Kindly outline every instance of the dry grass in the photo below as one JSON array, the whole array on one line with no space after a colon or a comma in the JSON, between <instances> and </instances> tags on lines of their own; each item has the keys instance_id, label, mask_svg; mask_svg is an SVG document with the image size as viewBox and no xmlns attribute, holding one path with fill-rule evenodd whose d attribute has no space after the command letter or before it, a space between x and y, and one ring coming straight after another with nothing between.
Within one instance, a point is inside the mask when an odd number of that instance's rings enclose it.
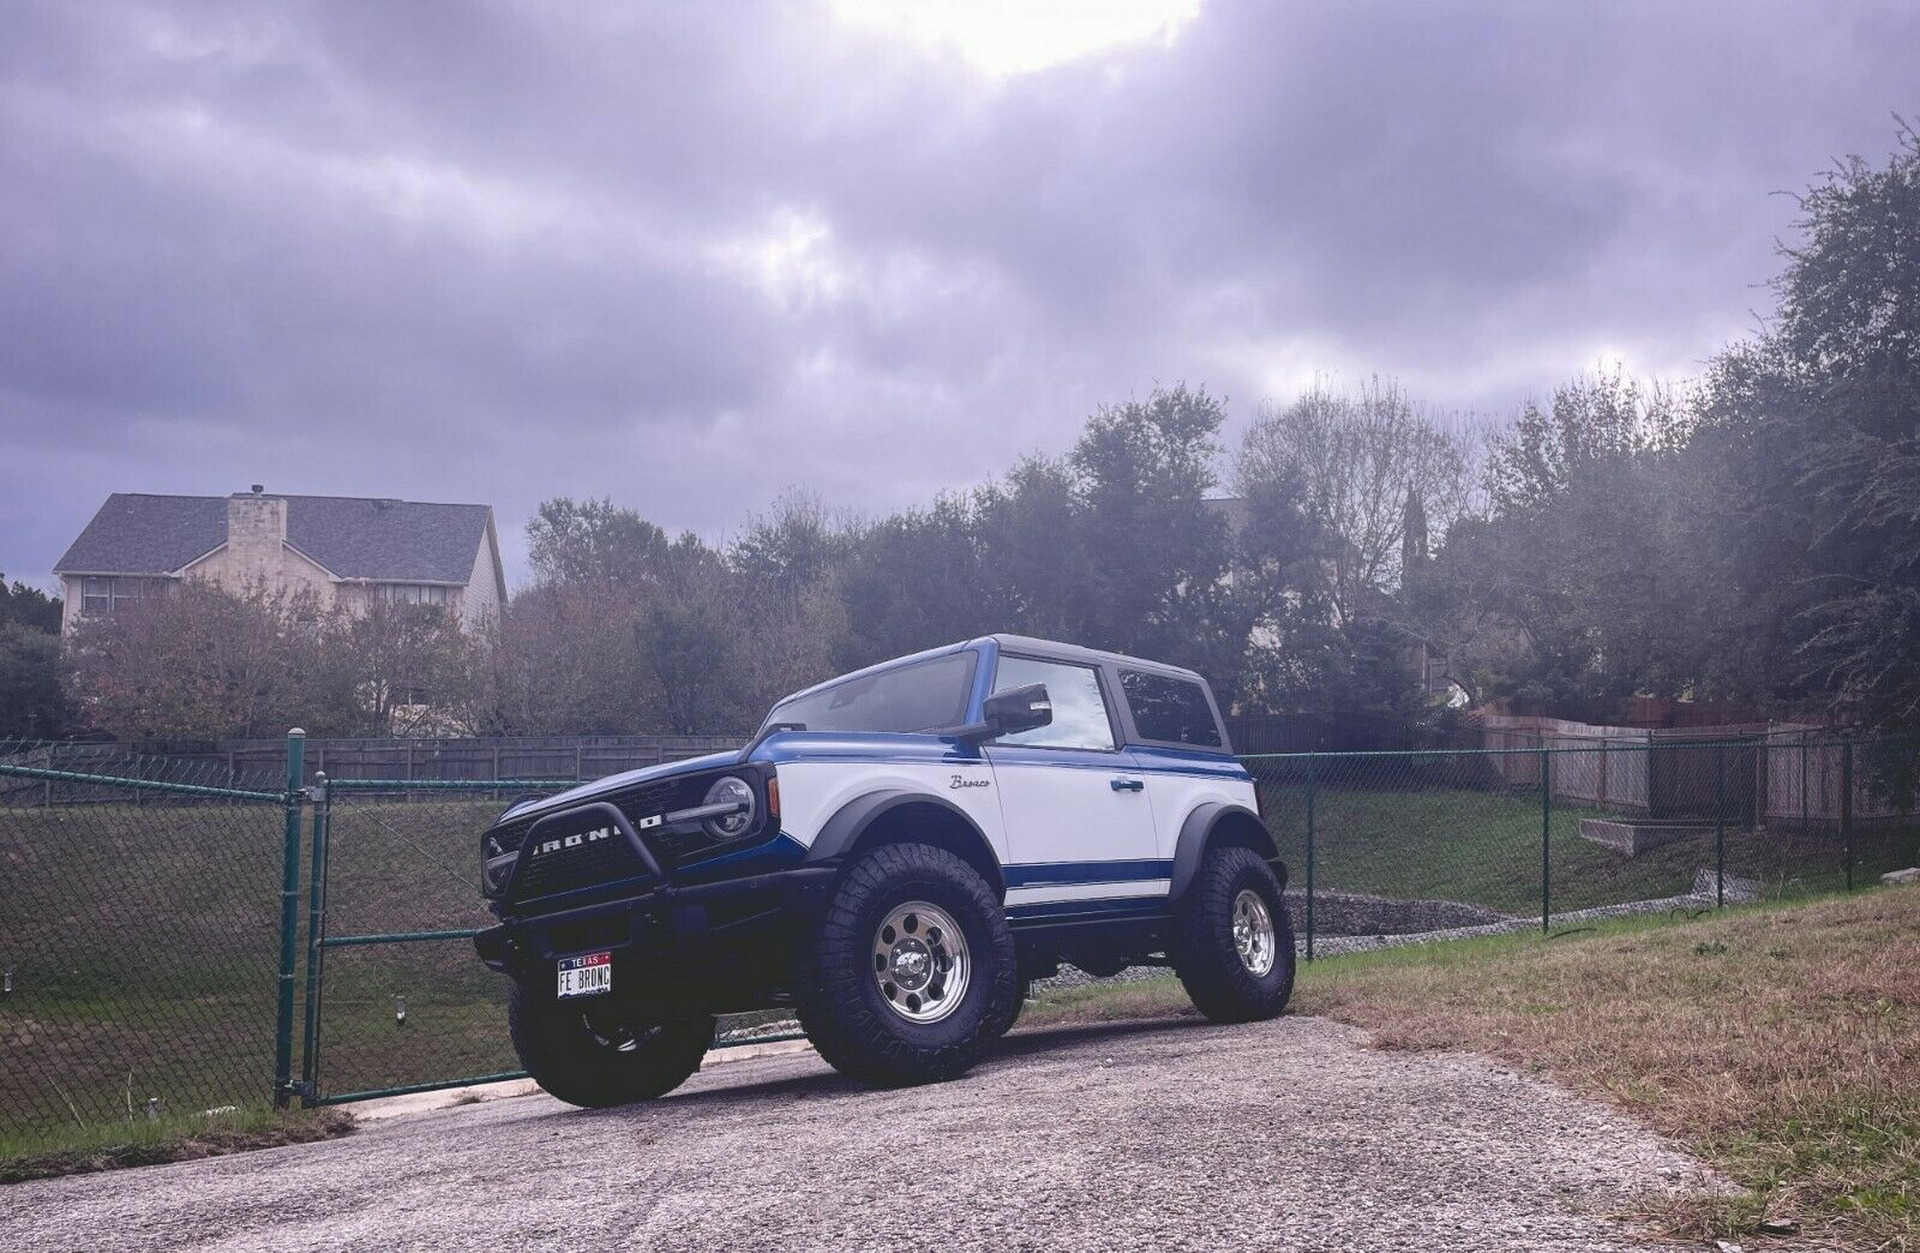
<instances>
[{"instance_id":1,"label":"dry grass","mask_svg":"<svg viewBox=\"0 0 1920 1253\"><path fill-rule=\"evenodd\" d=\"M206 1114L172 1116L153 1122L137 1119L124 1124L65 1130L52 1136L0 1138L0 1184L189 1160L335 1138L352 1133L355 1123L350 1113L335 1109L285 1112L250 1108Z\"/></svg>"},{"instance_id":2,"label":"dry grass","mask_svg":"<svg viewBox=\"0 0 1920 1253\"><path fill-rule=\"evenodd\" d=\"M1294 1009L1366 1027L1381 1048L1475 1050L1611 1101L1716 1165L1749 1190L1746 1195L1650 1198L1642 1215L1681 1239L1754 1236L1762 1219L1789 1220L1819 1246L1920 1252L1920 889L1893 889L1806 905L1753 908L1687 922L1640 918L1554 939L1532 935L1400 949L1326 960L1302 970ZM1177 982L1156 981L1068 990L1031 1007L1022 1024L1166 1015L1186 1008Z\"/></svg>"},{"instance_id":3,"label":"dry grass","mask_svg":"<svg viewBox=\"0 0 1920 1253\"><path fill-rule=\"evenodd\" d=\"M1154 979L1114 983L1095 983L1047 991L1025 1007L1018 1021L1018 1030L1067 1023L1093 1023L1165 1017L1199 1016L1180 985L1170 974Z\"/></svg>"},{"instance_id":4,"label":"dry grass","mask_svg":"<svg viewBox=\"0 0 1920 1253\"><path fill-rule=\"evenodd\" d=\"M1655 1215L1677 1236L1706 1237L1751 1233L1762 1218L1791 1219L1816 1238L1868 1248L1920 1249L1920 891L1894 890L1806 906L1738 912L1678 925L1642 925L1591 936L1511 941L1499 946L1448 946L1326 963L1302 981L1297 1008L1369 1028L1380 1047L1468 1049L1496 1056L1614 1101L1657 1130L1689 1145L1752 1191L1746 1198L1691 1197L1658 1205Z\"/></svg>"}]
</instances>

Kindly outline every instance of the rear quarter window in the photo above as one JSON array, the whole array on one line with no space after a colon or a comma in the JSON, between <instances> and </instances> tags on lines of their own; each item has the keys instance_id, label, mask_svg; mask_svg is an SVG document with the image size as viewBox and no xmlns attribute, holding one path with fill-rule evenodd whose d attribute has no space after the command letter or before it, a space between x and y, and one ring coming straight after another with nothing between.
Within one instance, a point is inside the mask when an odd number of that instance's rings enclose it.
<instances>
[{"instance_id":1,"label":"rear quarter window","mask_svg":"<svg viewBox=\"0 0 1920 1253\"><path fill-rule=\"evenodd\" d=\"M1165 675L1122 669L1121 674L1122 687L1137 734L1144 740L1216 748L1222 747L1222 737L1204 688L1198 683Z\"/></svg>"}]
</instances>

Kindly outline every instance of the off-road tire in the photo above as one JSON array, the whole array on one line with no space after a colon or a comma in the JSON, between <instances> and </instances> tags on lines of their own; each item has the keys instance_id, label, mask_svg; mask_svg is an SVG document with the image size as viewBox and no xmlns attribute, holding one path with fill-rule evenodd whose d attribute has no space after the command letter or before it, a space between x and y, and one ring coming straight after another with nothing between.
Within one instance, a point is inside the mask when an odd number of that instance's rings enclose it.
<instances>
[{"instance_id":1,"label":"off-road tire","mask_svg":"<svg viewBox=\"0 0 1920 1253\"><path fill-rule=\"evenodd\" d=\"M820 1056L841 1073L872 1086L891 1087L955 1078L969 1069L1004 1030L1017 989L1017 952L1000 903L979 873L954 854L926 844L903 843L879 846L845 869L823 916L800 955L794 990L798 1019ZM911 901L927 902L948 914L962 934L973 966L955 1008L937 1022L911 1022L892 1008L876 980L873 944L892 909Z\"/></svg>"},{"instance_id":2,"label":"off-road tire","mask_svg":"<svg viewBox=\"0 0 1920 1253\"><path fill-rule=\"evenodd\" d=\"M1227 847L1208 851L1176 912L1172 958L1174 968L1196 1008L1213 1022L1232 1023L1270 1019L1282 1013L1290 998L1295 978L1295 941L1280 882L1265 861L1249 848ZM1234 938L1233 904L1243 891L1255 892L1267 909L1273 932L1273 967L1263 975L1255 975L1242 959Z\"/></svg>"},{"instance_id":3,"label":"off-road tire","mask_svg":"<svg viewBox=\"0 0 1920 1253\"><path fill-rule=\"evenodd\" d=\"M508 1015L511 1040L524 1068L543 1090L565 1102L587 1108L602 1108L657 1098L673 1090L698 1070L714 1034L714 1018L705 1014L676 1016L642 1034L632 1048L623 1050L596 1038L586 1015L610 1012L585 1001L565 1001L516 981L509 994Z\"/></svg>"},{"instance_id":4,"label":"off-road tire","mask_svg":"<svg viewBox=\"0 0 1920 1253\"><path fill-rule=\"evenodd\" d=\"M1005 1035L1017 1022L1027 1002L1032 996L1032 980L1016 979L1014 994L1009 1003L1004 1019L996 1031L996 1035Z\"/></svg>"}]
</instances>

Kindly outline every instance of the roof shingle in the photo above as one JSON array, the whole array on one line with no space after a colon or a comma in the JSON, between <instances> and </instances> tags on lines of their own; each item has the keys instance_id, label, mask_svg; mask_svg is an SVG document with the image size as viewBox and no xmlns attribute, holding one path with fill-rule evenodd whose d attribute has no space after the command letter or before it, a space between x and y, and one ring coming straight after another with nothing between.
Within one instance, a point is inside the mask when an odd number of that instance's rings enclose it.
<instances>
[{"instance_id":1,"label":"roof shingle","mask_svg":"<svg viewBox=\"0 0 1920 1253\"><path fill-rule=\"evenodd\" d=\"M486 505L426 503L384 499L286 495L288 542L340 578L466 584L486 531L490 510ZM54 567L58 573L157 574L176 571L225 542L227 535L227 498L114 493Z\"/></svg>"}]
</instances>

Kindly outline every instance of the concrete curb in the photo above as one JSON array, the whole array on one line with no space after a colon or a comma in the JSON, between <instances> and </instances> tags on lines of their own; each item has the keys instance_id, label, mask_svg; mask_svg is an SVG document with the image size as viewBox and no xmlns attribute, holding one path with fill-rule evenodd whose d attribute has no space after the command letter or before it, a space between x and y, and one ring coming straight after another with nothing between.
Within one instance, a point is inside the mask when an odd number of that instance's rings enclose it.
<instances>
[{"instance_id":1,"label":"concrete curb","mask_svg":"<svg viewBox=\"0 0 1920 1253\"><path fill-rule=\"evenodd\" d=\"M475 1104L538 1094L541 1090L531 1079L520 1079L370 1100L340 1107L350 1111L358 1122L367 1123L440 1111ZM813 1047L806 1040L788 1040L757 1044L747 1044L709 1051L700 1068L706 1070L722 1065L759 1058L811 1052Z\"/></svg>"}]
</instances>

